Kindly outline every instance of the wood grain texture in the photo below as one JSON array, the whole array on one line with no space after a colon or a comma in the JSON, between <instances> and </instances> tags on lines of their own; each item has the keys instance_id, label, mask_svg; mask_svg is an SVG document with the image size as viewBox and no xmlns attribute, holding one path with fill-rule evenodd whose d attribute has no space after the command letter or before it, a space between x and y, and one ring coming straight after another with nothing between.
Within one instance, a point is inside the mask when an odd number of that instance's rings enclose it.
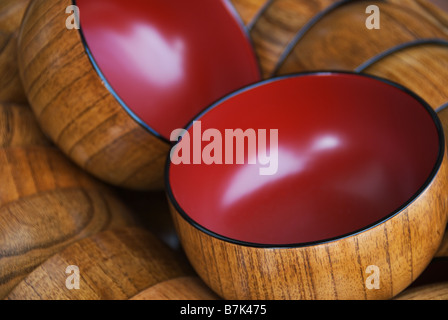
<instances>
[{"instance_id":1,"label":"wood grain texture","mask_svg":"<svg viewBox=\"0 0 448 320\"><path fill-rule=\"evenodd\" d=\"M26 146L49 146L51 143L44 135L37 123L33 114L29 106L10 103L0 103L0 148Z\"/></svg>"},{"instance_id":2,"label":"wood grain texture","mask_svg":"<svg viewBox=\"0 0 448 320\"><path fill-rule=\"evenodd\" d=\"M300 38L282 63L278 65L276 74L284 74L305 71L328 69L335 70L353 70L367 60L384 51L400 44L418 39L438 38L443 39L448 39L448 28L441 20L429 17L427 12L416 11L414 7L382 1L352 1L344 4L324 16L318 21ZM381 13L381 28L377 30L370 30L366 28L365 23L368 16L365 12L367 5L377 5Z\"/></svg>"},{"instance_id":3,"label":"wood grain texture","mask_svg":"<svg viewBox=\"0 0 448 320\"><path fill-rule=\"evenodd\" d=\"M441 121L445 133L446 141L448 141L448 102L441 106L438 110L438 114L439 118ZM438 257L448 257L448 228L443 238L442 243L436 255Z\"/></svg>"},{"instance_id":4,"label":"wood grain texture","mask_svg":"<svg viewBox=\"0 0 448 320\"><path fill-rule=\"evenodd\" d=\"M18 30L22 21L23 15L31 0L0 0L0 30L11 33Z\"/></svg>"},{"instance_id":5,"label":"wood grain texture","mask_svg":"<svg viewBox=\"0 0 448 320\"><path fill-rule=\"evenodd\" d=\"M440 247L439 248L435 256L438 257L447 257L448 259L448 231L446 231Z\"/></svg>"},{"instance_id":6,"label":"wood grain texture","mask_svg":"<svg viewBox=\"0 0 448 320\"><path fill-rule=\"evenodd\" d=\"M386 0L390 3L398 4L406 10L410 9L417 12L426 18L432 21L433 24L437 25L441 28L444 29L448 28L448 12L440 8L437 4L438 1L432 0Z\"/></svg>"},{"instance_id":7,"label":"wood grain texture","mask_svg":"<svg viewBox=\"0 0 448 320\"><path fill-rule=\"evenodd\" d=\"M259 13L268 2L273 0L229 0L238 13L242 21L246 25L250 25Z\"/></svg>"},{"instance_id":8,"label":"wood grain texture","mask_svg":"<svg viewBox=\"0 0 448 320\"><path fill-rule=\"evenodd\" d=\"M437 111L438 116L441 122L446 135L448 132L448 101L447 103L443 105L436 109Z\"/></svg>"},{"instance_id":9,"label":"wood grain texture","mask_svg":"<svg viewBox=\"0 0 448 320\"><path fill-rule=\"evenodd\" d=\"M131 298L131 300L217 300L220 298L215 294L197 277L182 277L166 281L155 285Z\"/></svg>"},{"instance_id":10,"label":"wood grain texture","mask_svg":"<svg viewBox=\"0 0 448 320\"><path fill-rule=\"evenodd\" d=\"M17 43L19 30L24 13L30 1L31 0L2 0L0 3L0 101L4 101L20 103L26 103L27 101L25 93L19 75L17 57Z\"/></svg>"},{"instance_id":11,"label":"wood grain texture","mask_svg":"<svg viewBox=\"0 0 448 320\"><path fill-rule=\"evenodd\" d=\"M118 300L129 299L146 289L169 280L193 275L193 272L187 262L179 259L154 236L140 229L119 229L107 231L82 240L74 244L53 256L40 266L23 281L9 294L8 299L47 300ZM66 268L72 265L78 266L80 273L80 290L68 290L65 285L67 277Z\"/></svg>"},{"instance_id":12,"label":"wood grain texture","mask_svg":"<svg viewBox=\"0 0 448 320\"><path fill-rule=\"evenodd\" d=\"M4 297L12 288L44 261L65 247L76 241L106 229L133 224L132 216L125 206L118 200L108 188L81 171L63 156L57 149L50 147L29 146L25 147L9 147L0 149L0 176L2 183L0 187L0 297Z\"/></svg>"},{"instance_id":13,"label":"wood grain texture","mask_svg":"<svg viewBox=\"0 0 448 320\"><path fill-rule=\"evenodd\" d=\"M308 1L286 0L272 0L256 19L251 26L250 34L260 63L264 78L270 78L275 68L289 44L312 18L338 1L336 0L316 0Z\"/></svg>"},{"instance_id":14,"label":"wood grain texture","mask_svg":"<svg viewBox=\"0 0 448 320\"><path fill-rule=\"evenodd\" d=\"M444 160L436 177L422 194L411 204L398 214L379 225L364 232L331 242L306 247L286 248L262 248L238 245L212 237L191 225L171 206L174 221L185 252L196 271L208 286L224 299L388 299L394 297L411 284L428 265L439 247L445 229L447 218L448 200L446 194L448 168L446 154ZM380 270L380 290L368 290L365 283L369 275L366 270L369 265L377 265Z\"/></svg>"},{"instance_id":15,"label":"wood grain texture","mask_svg":"<svg viewBox=\"0 0 448 320\"><path fill-rule=\"evenodd\" d=\"M444 43L439 43L427 42L429 43L417 44L394 51L379 60L369 63L359 71L391 80L400 84L408 88L416 93L429 103L435 110L448 100L448 42Z\"/></svg>"},{"instance_id":16,"label":"wood grain texture","mask_svg":"<svg viewBox=\"0 0 448 320\"><path fill-rule=\"evenodd\" d=\"M4 297L14 286L46 259L73 242L108 228L123 225L130 225L134 223L130 212L115 196L109 188L80 170L51 145L38 126L31 109L27 106L8 103L0 103L0 192L0 298Z\"/></svg>"},{"instance_id":17,"label":"wood grain texture","mask_svg":"<svg viewBox=\"0 0 448 320\"><path fill-rule=\"evenodd\" d=\"M398 296L397 296L395 300L448 300L448 283L442 283L438 284L433 284L416 288L413 288L405 291Z\"/></svg>"},{"instance_id":18,"label":"wood grain texture","mask_svg":"<svg viewBox=\"0 0 448 320\"><path fill-rule=\"evenodd\" d=\"M148 132L130 117L104 85L100 77L94 70L83 45L78 30L67 30L63 22L66 20L65 8L71 4L71 0L34 0L25 15L19 39L19 67L24 88L34 112L43 130L63 152L83 169L102 180L121 187L146 190L163 188L163 168L169 149L169 145Z\"/></svg>"},{"instance_id":19,"label":"wood grain texture","mask_svg":"<svg viewBox=\"0 0 448 320\"><path fill-rule=\"evenodd\" d=\"M26 103L27 99L20 79L17 60L17 45L18 31L8 35L7 40L0 48L0 101L4 101L20 103Z\"/></svg>"}]
</instances>

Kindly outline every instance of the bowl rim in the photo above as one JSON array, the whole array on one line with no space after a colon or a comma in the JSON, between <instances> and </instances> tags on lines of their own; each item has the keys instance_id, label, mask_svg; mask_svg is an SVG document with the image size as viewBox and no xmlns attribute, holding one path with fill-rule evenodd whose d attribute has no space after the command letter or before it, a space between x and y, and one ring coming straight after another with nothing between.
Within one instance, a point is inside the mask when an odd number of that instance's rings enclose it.
<instances>
[{"instance_id":1,"label":"bowl rim","mask_svg":"<svg viewBox=\"0 0 448 320\"><path fill-rule=\"evenodd\" d=\"M278 73L286 61L293 52L295 48L298 44L313 27L314 27L322 20L334 11L344 6L352 3L357 1L349 0L340 0L334 2L330 4L318 13L305 23L289 42L287 46L284 48L282 53L278 59L271 74L274 75Z\"/></svg>"},{"instance_id":2,"label":"bowl rim","mask_svg":"<svg viewBox=\"0 0 448 320\"><path fill-rule=\"evenodd\" d=\"M397 53L423 45L424 46L429 45L433 46L448 47L448 40L443 39L439 38L426 38L422 39L418 39L402 43L388 49L372 57L361 64L354 70L357 72L365 72L365 70L373 66L377 63L384 59Z\"/></svg>"},{"instance_id":3,"label":"bowl rim","mask_svg":"<svg viewBox=\"0 0 448 320\"><path fill-rule=\"evenodd\" d=\"M102 71L93 55L83 31L81 21L80 23L80 28L77 30L80 36L82 45L96 73L108 91L131 118L144 129L156 138L168 144L172 145L171 141L158 132L140 118L124 101L113 88L107 78ZM255 46L252 37L250 37L250 31L247 26L243 23L242 19L236 9L229 0L222 0L226 8L245 38L249 46L256 63L256 67L259 79L262 79L262 71L260 59L255 50ZM77 0L70 0L73 5L77 6ZM224 97L220 97L217 101L219 101Z\"/></svg>"},{"instance_id":4,"label":"bowl rim","mask_svg":"<svg viewBox=\"0 0 448 320\"><path fill-rule=\"evenodd\" d=\"M352 71L325 71L312 71L288 74L265 80L247 86L235 91L211 105L198 114L185 128L186 131L193 125L193 121L200 119L203 115L215 108L225 101L245 92L270 83L292 78L297 78L309 76L348 75L362 77L379 81L387 85L397 88L417 101L429 114L436 129L438 136L438 152L437 159L431 171L422 186L405 202L398 208L377 221L351 232L330 238L300 243L280 244L258 243L240 240L225 236L206 228L189 216L182 208L175 198L170 181L170 173L171 161L170 156L167 157L164 170L165 192L170 203L181 217L194 228L216 239L232 244L246 247L270 249L290 249L301 248L320 245L345 239L362 233L370 230L384 223L398 215L405 210L419 198L429 187L435 179L442 165L445 155L445 137L442 124L435 110L422 98L411 90L402 85L384 78L367 74L359 73ZM180 142L176 142L171 148L173 148Z\"/></svg>"}]
</instances>

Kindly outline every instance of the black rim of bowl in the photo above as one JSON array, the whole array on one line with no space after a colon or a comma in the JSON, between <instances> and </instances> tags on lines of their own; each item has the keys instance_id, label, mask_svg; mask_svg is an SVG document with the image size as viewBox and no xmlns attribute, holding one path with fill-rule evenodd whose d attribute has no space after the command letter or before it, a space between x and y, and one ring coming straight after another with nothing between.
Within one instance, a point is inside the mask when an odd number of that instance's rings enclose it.
<instances>
[{"instance_id":1,"label":"black rim of bowl","mask_svg":"<svg viewBox=\"0 0 448 320\"><path fill-rule=\"evenodd\" d=\"M429 39L419 39L403 43L388 49L381 53L369 59L363 63L354 70L357 72L363 72L370 67L376 63L394 54L404 50L422 45L432 45L443 46L448 47L448 41L443 39L435 38Z\"/></svg>"},{"instance_id":2,"label":"black rim of bowl","mask_svg":"<svg viewBox=\"0 0 448 320\"><path fill-rule=\"evenodd\" d=\"M94 69L106 88L131 118L155 137L169 144L172 144L170 140L163 136L142 120L122 99L113 88L109 82L94 58L86 39L81 24L78 31L84 48L87 55ZM229 0L224 0L230 13L241 30L249 44L253 55L257 65L257 70L260 80L262 74L260 61L258 56L255 51L255 47L247 29L238 13ZM71 0L73 5L76 5L77 0ZM217 101L220 101L224 97L220 97Z\"/></svg>"},{"instance_id":3,"label":"black rim of bowl","mask_svg":"<svg viewBox=\"0 0 448 320\"><path fill-rule=\"evenodd\" d=\"M414 98L429 114L437 131L439 140L438 141L439 146L437 159L431 172L421 187L404 203L397 209L391 213L386 215L381 219L360 229L338 236L320 240L300 243L282 244L266 244L256 243L234 239L217 233L204 227L193 219L185 212L177 201L172 190L169 176L170 172L171 159L169 155L166 161L164 178L165 180L165 188L168 199L181 217L192 226L202 232L210 236L219 240L237 245L248 247L271 249L280 248L299 248L318 245L336 241L360 234L376 227L398 215L418 199L423 192L430 186L440 169L444 158L445 148L445 139L442 125L436 113L425 100L409 89L399 84L383 78L371 75L348 71L313 71L291 74L277 77L261 81L238 90L230 94L216 102L204 110L193 119L185 128L187 130L192 126L193 122L199 119L205 114L221 104L223 102L230 99L235 96L266 84L291 78L297 78L307 76L338 75L349 75L373 79L394 87ZM173 148L176 146L178 142L171 147Z\"/></svg>"}]
</instances>

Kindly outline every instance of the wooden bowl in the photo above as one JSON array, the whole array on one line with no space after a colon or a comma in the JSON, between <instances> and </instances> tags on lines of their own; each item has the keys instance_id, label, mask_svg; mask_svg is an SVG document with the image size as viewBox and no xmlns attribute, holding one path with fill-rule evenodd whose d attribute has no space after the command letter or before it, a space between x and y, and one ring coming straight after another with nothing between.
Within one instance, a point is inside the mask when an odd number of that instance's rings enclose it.
<instances>
[{"instance_id":1,"label":"wooden bowl","mask_svg":"<svg viewBox=\"0 0 448 320\"><path fill-rule=\"evenodd\" d=\"M302 32L290 43L288 48L284 53L284 57L280 58L274 74L287 74L297 72L327 69L336 70L353 70L369 59L384 51L403 43L419 39L448 38L448 23L440 18L425 11L421 5L412 5L413 1L400 1L342 1L320 16L304 26L306 32ZM366 10L367 5L376 5L380 10L380 29L369 30L365 24L368 17ZM447 14L440 13L445 18Z\"/></svg>"},{"instance_id":2,"label":"wooden bowl","mask_svg":"<svg viewBox=\"0 0 448 320\"><path fill-rule=\"evenodd\" d=\"M28 105L9 103L0 103L0 148L15 147L38 146L50 146L51 144L49 140L44 135L39 127L31 110Z\"/></svg>"},{"instance_id":3,"label":"wooden bowl","mask_svg":"<svg viewBox=\"0 0 448 320\"><path fill-rule=\"evenodd\" d=\"M172 151L166 169L167 192L179 238L191 263L203 280L224 299L385 299L393 297L409 285L427 266L439 247L447 221L447 164L443 131L437 115L427 103L400 85L375 77L352 73L325 72L294 75L265 81L237 92L209 108L192 123ZM198 155L200 133L203 133L202 155L219 155L212 161L189 165L185 156L192 143ZM239 146L227 144L221 150L243 153L245 161L232 165L231 153L219 152L219 141L232 141L231 131L238 128L242 129L239 133ZM242 145L243 129L252 143L272 138L253 165L248 160L257 158L254 148ZM368 289L369 266L377 266L381 273L379 289ZM273 157L266 162L268 152Z\"/></svg>"},{"instance_id":4,"label":"wooden bowl","mask_svg":"<svg viewBox=\"0 0 448 320\"><path fill-rule=\"evenodd\" d=\"M250 35L253 40L254 45L262 70L264 78L269 78L273 76L273 73L279 61L283 59L284 52L288 50L288 46L297 38L304 34L307 30L306 26L311 24L329 11L331 11L333 7L338 6L341 1L329 0L310 0L306 1L288 0L270 0L253 19L249 26L250 30Z\"/></svg>"},{"instance_id":5,"label":"wooden bowl","mask_svg":"<svg viewBox=\"0 0 448 320\"><path fill-rule=\"evenodd\" d=\"M448 300L448 283L437 283L429 285L415 288L407 290L398 296L395 300Z\"/></svg>"},{"instance_id":6,"label":"wooden bowl","mask_svg":"<svg viewBox=\"0 0 448 320\"><path fill-rule=\"evenodd\" d=\"M420 96L431 105L436 110L448 101L448 41L431 39L433 40L420 40L414 41L392 48L365 62L355 70L357 71L385 78L398 83L410 89Z\"/></svg>"},{"instance_id":7,"label":"wooden bowl","mask_svg":"<svg viewBox=\"0 0 448 320\"><path fill-rule=\"evenodd\" d=\"M129 212L107 188L103 187L75 167L56 149L49 147L40 147L16 148L11 147L0 149L0 175L2 182L0 197L0 248L3 257L0 261L0 297L2 297L36 267L54 254L75 241L109 228L132 224L132 218Z\"/></svg>"},{"instance_id":8,"label":"wooden bowl","mask_svg":"<svg viewBox=\"0 0 448 320\"><path fill-rule=\"evenodd\" d=\"M443 239L442 242L441 246L440 246L438 251L436 255L438 257L448 257L448 231L446 231Z\"/></svg>"},{"instance_id":9,"label":"wooden bowl","mask_svg":"<svg viewBox=\"0 0 448 320\"><path fill-rule=\"evenodd\" d=\"M25 10L31 0L4 0L0 2L0 101L5 102L26 103L27 101L25 93L19 75L17 59L17 46L18 32Z\"/></svg>"},{"instance_id":10,"label":"wooden bowl","mask_svg":"<svg viewBox=\"0 0 448 320\"><path fill-rule=\"evenodd\" d=\"M132 299L136 300L195 299L214 299L218 298L195 276L187 262L180 259L165 246L154 236L141 229L127 228L108 231L84 239L73 244L50 258L29 275L8 295L7 299L12 300L117 300ZM71 290L65 286L69 274L65 273L68 266L77 266L79 271L79 289Z\"/></svg>"},{"instance_id":11,"label":"wooden bowl","mask_svg":"<svg viewBox=\"0 0 448 320\"><path fill-rule=\"evenodd\" d=\"M19 41L19 62L21 77L29 100L42 128L60 149L86 171L107 182L122 187L145 190L162 188L163 184L163 167L168 151L171 131L182 127L202 109L229 92L258 80L260 73L256 57L245 30L226 1L195 0L195 2L176 1L176 5L166 2L103 0L98 1L80 0L76 1L36 0L31 3L24 18ZM74 3L79 7L81 14L81 30L67 30L65 23L69 16L65 13L66 7Z\"/></svg>"},{"instance_id":12,"label":"wooden bowl","mask_svg":"<svg viewBox=\"0 0 448 320\"><path fill-rule=\"evenodd\" d=\"M448 41L432 39L434 40L419 40L407 43L390 49L367 61L357 68L356 71L378 76L385 78L398 83L412 90L428 102L437 113L442 123L446 138L448 138L448 109L446 108L448 100ZM439 254L447 250L448 246L447 234Z\"/></svg>"},{"instance_id":13,"label":"wooden bowl","mask_svg":"<svg viewBox=\"0 0 448 320\"><path fill-rule=\"evenodd\" d=\"M0 104L0 178L2 182L0 186L0 250L2 258L0 260L0 298L4 297L17 284L44 261L73 242L106 229L135 224L129 211L110 189L80 170L50 144L38 127L30 108L22 105L8 104Z\"/></svg>"},{"instance_id":14,"label":"wooden bowl","mask_svg":"<svg viewBox=\"0 0 448 320\"><path fill-rule=\"evenodd\" d=\"M21 24L24 13L31 0L2 0L0 3L0 30L7 32L12 33L18 30Z\"/></svg>"}]
</instances>

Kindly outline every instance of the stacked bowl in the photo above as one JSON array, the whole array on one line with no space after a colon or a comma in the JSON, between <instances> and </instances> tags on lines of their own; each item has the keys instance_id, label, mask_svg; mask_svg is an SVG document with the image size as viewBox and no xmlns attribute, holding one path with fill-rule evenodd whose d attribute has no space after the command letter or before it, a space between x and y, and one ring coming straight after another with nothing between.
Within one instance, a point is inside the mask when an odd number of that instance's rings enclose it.
<instances>
[{"instance_id":1,"label":"stacked bowl","mask_svg":"<svg viewBox=\"0 0 448 320\"><path fill-rule=\"evenodd\" d=\"M448 62L448 14L426 0L365 1L361 0L205 0L183 1L107 0L51 0L4 1L0 21L17 21L3 32L11 35L9 49L0 53L0 69L12 90L0 89L2 143L0 209L0 297L13 299L445 299L447 286L441 277L430 283L422 280L447 254L448 167L445 133L448 129L448 95L446 79ZM64 285L68 266L80 271L81 288L75 291Z\"/></svg>"}]
</instances>

